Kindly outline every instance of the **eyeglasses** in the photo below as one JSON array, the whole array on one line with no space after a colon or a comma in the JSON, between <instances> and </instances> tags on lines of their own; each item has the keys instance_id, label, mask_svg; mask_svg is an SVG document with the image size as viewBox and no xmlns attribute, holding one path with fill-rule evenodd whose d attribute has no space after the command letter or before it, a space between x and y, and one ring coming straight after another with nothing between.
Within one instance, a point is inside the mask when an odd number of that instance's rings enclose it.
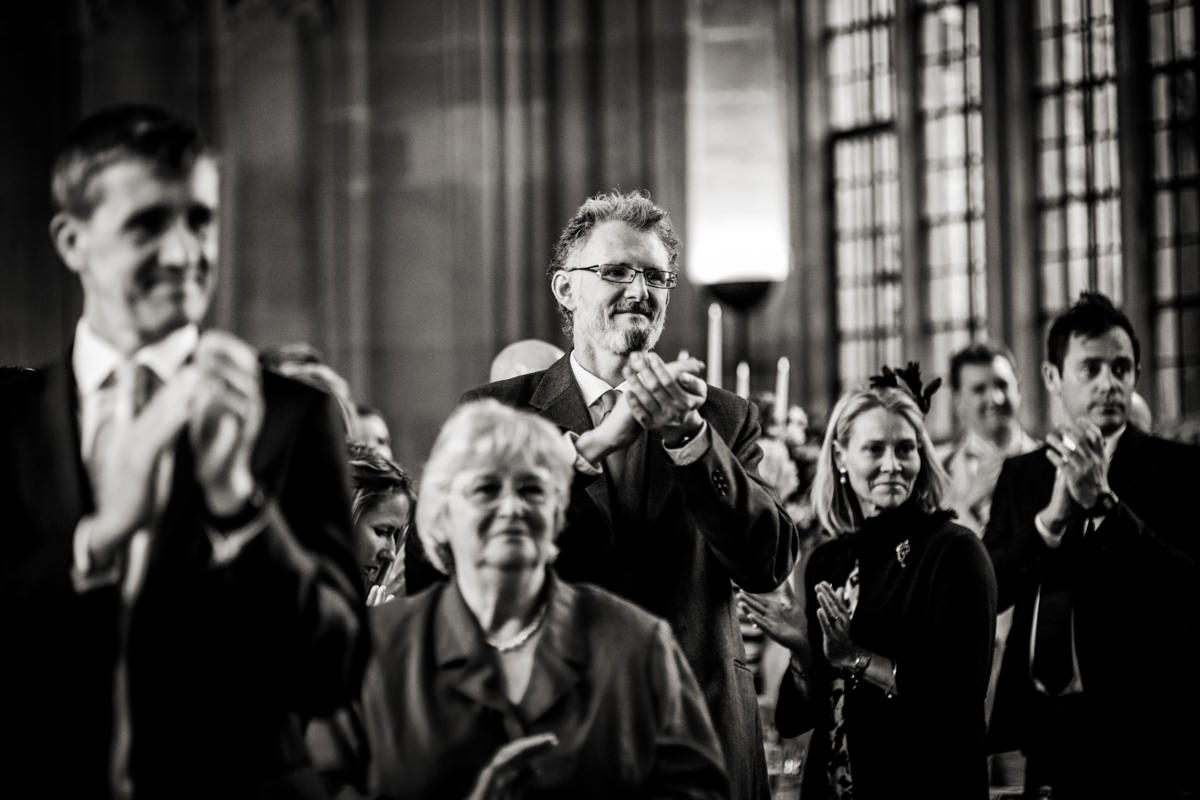
<instances>
[{"instance_id":1,"label":"eyeglasses","mask_svg":"<svg viewBox=\"0 0 1200 800\"><path fill-rule=\"evenodd\" d=\"M678 284L678 274L673 271L654 268L640 269L627 264L600 264L590 266L567 268L567 272L584 270L595 272L601 279L611 283L622 284L631 284L639 273L643 276L646 284L651 287L663 289L672 289Z\"/></svg>"}]
</instances>

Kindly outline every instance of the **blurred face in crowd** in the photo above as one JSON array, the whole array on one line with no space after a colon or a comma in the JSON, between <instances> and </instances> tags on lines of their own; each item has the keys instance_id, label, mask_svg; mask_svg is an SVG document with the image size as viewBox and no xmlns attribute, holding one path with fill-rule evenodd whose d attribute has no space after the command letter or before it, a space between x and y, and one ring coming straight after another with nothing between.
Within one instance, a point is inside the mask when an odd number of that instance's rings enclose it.
<instances>
[{"instance_id":1,"label":"blurred face in crowd","mask_svg":"<svg viewBox=\"0 0 1200 800\"><path fill-rule=\"evenodd\" d=\"M355 526L355 548L365 583L368 587L378 582L392 562L398 555L410 518L410 499L402 493L394 493L382 499L363 514Z\"/></svg>"},{"instance_id":2,"label":"blurred face in crowd","mask_svg":"<svg viewBox=\"0 0 1200 800\"><path fill-rule=\"evenodd\" d=\"M549 472L524 455L508 460L484 456L481 462L458 473L452 482L442 521L459 578L488 569L504 572L544 568L552 556L554 539L563 520L563 502L554 489L555 485Z\"/></svg>"},{"instance_id":3,"label":"blurred face in crowd","mask_svg":"<svg viewBox=\"0 0 1200 800\"><path fill-rule=\"evenodd\" d=\"M1114 327L1095 337L1072 334L1068 340L1061 370L1049 361L1043 365L1043 376L1048 392L1060 400L1068 421L1087 416L1107 436L1117 431L1127 420L1137 375L1132 343L1128 334L1121 327Z\"/></svg>"},{"instance_id":4,"label":"blurred face in crowd","mask_svg":"<svg viewBox=\"0 0 1200 800\"><path fill-rule=\"evenodd\" d=\"M372 413L359 414L358 421L358 428L360 437L365 443L374 447L389 459L393 458L390 433L386 423L380 415Z\"/></svg>"},{"instance_id":5,"label":"blurred face in crowd","mask_svg":"<svg viewBox=\"0 0 1200 800\"><path fill-rule=\"evenodd\" d=\"M640 273L629 285L604 281L595 271L556 272L552 285L558 301L573 313L574 346L579 356L598 351L621 355L651 349L661 337L671 290L649 287ZM567 264L567 269L604 264L625 264L641 269L671 270L669 255L661 240L652 231L638 231L624 222L608 221L597 224L587 239L572 255Z\"/></svg>"},{"instance_id":6,"label":"blurred face in crowd","mask_svg":"<svg viewBox=\"0 0 1200 800\"><path fill-rule=\"evenodd\" d=\"M91 181L90 190L97 199L90 216L83 218L62 211L51 224L55 245L66 266L79 274L84 290L84 317L100 336L121 349L130 350L158 340L183 325L200 321L208 307L216 280L218 184L216 165L210 157L202 157L183 175L165 174L144 160L120 160L101 170Z\"/></svg>"},{"instance_id":7,"label":"blurred face in crowd","mask_svg":"<svg viewBox=\"0 0 1200 800\"><path fill-rule=\"evenodd\" d=\"M839 470L844 469L850 486L857 497L864 517L873 517L882 510L899 506L905 502L912 493L921 465L917 434L910 423L902 416L882 408L873 408L862 413L852 421L847 442L844 447L834 441L834 458Z\"/></svg>"},{"instance_id":8,"label":"blurred face in crowd","mask_svg":"<svg viewBox=\"0 0 1200 800\"><path fill-rule=\"evenodd\" d=\"M988 439L998 440L1007 435L1020 408L1021 396L1014 370L1006 357L997 354L989 364L965 363L960 367L960 385L955 395L957 413L964 427Z\"/></svg>"}]
</instances>

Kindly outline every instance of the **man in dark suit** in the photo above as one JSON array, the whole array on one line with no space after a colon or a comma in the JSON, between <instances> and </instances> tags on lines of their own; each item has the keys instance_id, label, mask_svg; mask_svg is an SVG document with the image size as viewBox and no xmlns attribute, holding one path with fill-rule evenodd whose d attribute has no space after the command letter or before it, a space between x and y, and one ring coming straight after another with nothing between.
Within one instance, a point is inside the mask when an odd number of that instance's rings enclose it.
<instances>
[{"instance_id":1,"label":"man in dark suit","mask_svg":"<svg viewBox=\"0 0 1200 800\"><path fill-rule=\"evenodd\" d=\"M362 590L352 554L342 434L328 396L260 368L255 351L228 333L198 330L212 295L216 274L218 197L216 161L196 129L155 108L119 107L94 114L74 130L54 168L53 242L64 263L82 280L85 307L66 357L7 384L0 393L0 503L6 511L0 542L0 622L5 649L0 705L8 735L1 753L4 794L16 797L321 797L321 786L307 763L296 715L323 712L358 694L367 648Z\"/></svg>"},{"instance_id":2,"label":"man in dark suit","mask_svg":"<svg viewBox=\"0 0 1200 800\"><path fill-rule=\"evenodd\" d=\"M464 401L487 396L535 412L557 424L573 442L578 456L566 529L560 537L556 569L566 580L594 582L668 620L704 693L726 758L734 798L766 798L768 789L753 675L747 668L733 597L732 582L753 593L775 589L791 572L799 543L793 524L757 471L760 428L755 407L733 394L709 386L695 374L703 365L692 359L666 364L652 349L662 331L671 288L677 283L678 242L667 214L642 193L611 193L589 198L568 223L558 241L548 276L574 350L543 371L490 384L465 394Z\"/></svg>"},{"instance_id":3,"label":"man in dark suit","mask_svg":"<svg viewBox=\"0 0 1200 800\"><path fill-rule=\"evenodd\" d=\"M1196 659L1197 555L1200 549L1192 500L1200 473L1200 449L1154 438L1128 423L1128 410L1140 363L1139 342L1127 317L1102 295L1087 292L1051 325L1043 371L1045 385L1070 422L1046 434L1047 447L1007 460L999 476L984 540L995 562L1001 608L1014 606L1014 617L997 686L990 736L994 752L1021 748L1027 756L1026 787L1031 796L1041 787L1051 786L1054 798L1195 797L1195 681L1190 668Z\"/></svg>"}]
</instances>

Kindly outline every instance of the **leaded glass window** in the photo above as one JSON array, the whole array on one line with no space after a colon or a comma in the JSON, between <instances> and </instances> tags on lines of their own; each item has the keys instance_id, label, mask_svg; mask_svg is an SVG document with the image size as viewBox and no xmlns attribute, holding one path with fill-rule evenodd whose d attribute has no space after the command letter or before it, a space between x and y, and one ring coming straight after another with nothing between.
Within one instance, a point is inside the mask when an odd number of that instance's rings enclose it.
<instances>
[{"instance_id":1,"label":"leaded glass window","mask_svg":"<svg viewBox=\"0 0 1200 800\"><path fill-rule=\"evenodd\" d=\"M838 307L839 373L843 388L859 384L886 363L899 363L902 345L901 319L899 178L897 141L893 127L895 78L891 46L894 6L892 0L829 0L826 9L827 57L835 208L834 237Z\"/></svg>"},{"instance_id":2,"label":"leaded glass window","mask_svg":"<svg viewBox=\"0 0 1200 800\"><path fill-rule=\"evenodd\" d=\"M1113 0L1038 0L1036 27L1039 51L1037 80L1039 259L1042 310L1048 317L1069 306L1084 289L1100 290L1120 305L1122 298L1120 192Z\"/></svg>"},{"instance_id":3,"label":"leaded glass window","mask_svg":"<svg viewBox=\"0 0 1200 800\"><path fill-rule=\"evenodd\" d=\"M1151 0L1148 4L1151 83L1151 116L1155 213L1154 252L1155 261L1153 310L1156 348L1150 365L1156 386L1158 418L1171 420L1200 405L1200 173L1197 162L1197 81L1194 4L1189 0Z\"/></svg>"},{"instance_id":4,"label":"leaded glass window","mask_svg":"<svg viewBox=\"0 0 1200 800\"><path fill-rule=\"evenodd\" d=\"M953 352L984 333L987 323L985 240L979 20L978 3L923 0L919 11L919 74L923 177L922 226L927 261L925 278L927 318L924 327L929 340L932 374L940 374L946 369ZM935 436L950 432L949 404L936 404L927 423Z\"/></svg>"}]
</instances>

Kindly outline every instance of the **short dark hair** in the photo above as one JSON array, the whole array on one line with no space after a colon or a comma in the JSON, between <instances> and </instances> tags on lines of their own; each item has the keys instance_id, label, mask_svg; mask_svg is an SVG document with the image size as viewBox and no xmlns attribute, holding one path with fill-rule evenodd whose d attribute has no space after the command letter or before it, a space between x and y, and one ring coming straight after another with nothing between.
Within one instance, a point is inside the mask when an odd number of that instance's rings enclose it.
<instances>
[{"instance_id":1,"label":"short dark hair","mask_svg":"<svg viewBox=\"0 0 1200 800\"><path fill-rule=\"evenodd\" d=\"M949 380L952 391L958 391L961 387L961 373L963 366L970 364L990 365L997 356L1004 357L1016 373L1015 357L1010 349L1002 343L991 340L985 340L970 344L954 353L950 361L949 374Z\"/></svg>"},{"instance_id":2,"label":"short dark hair","mask_svg":"<svg viewBox=\"0 0 1200 800\"><path fill-rule=\"evenodd\" d=\"M1069 340L1072 335L1079 335L1089 338L1094 338L1117 326L1127 333L1132 343L1135 371L1140 370L1140 345L1130 320L1106 295L1096 292L1082 292L1077 302L1053 321L1047 337L1047 360L1062 370Z\"/></svg>"},{"instance_id":3,"label":"short dark hair","mask_svg":"<svg viewBox=\"0 0 1200 800\"><path fill-rule=\"evenodd\" d=\"M83 119L68 135L54 164L52 175L52 194L56 209L81 218L89 218L100 200L92 186L93 180L98 173L115 163L128 160L145 162L164 175L185 176L200 158L212 152L201 131L192 124L156 107L141 105L121 105L104 109Z\"/></svg>"},{"instance_id":4,"label":"short dark hair","mask_svg":"<svg viewBox=\"0 0 1200 800\"><path fill-rule=\"evenodd\" d=\"M553 255L547 270L547 277L552 277L555 272L565 268L567 259L578 244L586 240L597 225L610 221L622 222L639 231L649 231L657 236L666 249L671 267L676 269L679 255L680 244L667 211L653 202L648 191L641 189L624 192L615 189L594 195L585 201L566 224L555 245ZM564 335L572 335L572 313L560 305L559 309Z\"/></svg>"}]
</instances>

